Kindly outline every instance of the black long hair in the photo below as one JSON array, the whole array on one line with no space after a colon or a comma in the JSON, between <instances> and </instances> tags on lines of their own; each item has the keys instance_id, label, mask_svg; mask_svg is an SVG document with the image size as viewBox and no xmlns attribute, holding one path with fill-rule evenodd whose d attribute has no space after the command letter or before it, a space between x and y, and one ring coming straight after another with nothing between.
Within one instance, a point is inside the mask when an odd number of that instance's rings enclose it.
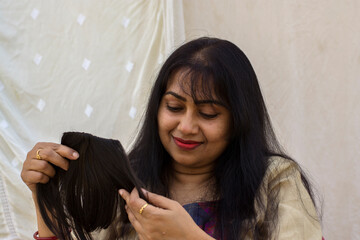
<instances>
[{"instance_id":1,"label":"black long hair","mask_svg":"<svg viewBox=\"0 0 360 240\"><path fill-rule=\"evenodd\" d=\"M92 239L91 232L95 230L104 229L110 227L112 239L123 236L130 230L128 217L125 208L125 201L119 196L118 191L121 187L131 192L135 186L139 192L140 197L146 199L140 188L142 184L136 177L131 168L125 152L119 141L97 137L87 133L75 132L67 132L63 134L61 143L70 147L79 152L80 157L75 161L70 161L68 172L55 166L56 174L47 184L37 184L37 198L39 209L45 223L48 227L59 239L64 240L73 239L69 231L71 230L77 239ZM119 223L120 229L113 227L114 222Z\"/></svg>"},{"instance_id":2,"label":"black long hair","mask_svg":"<svg viewBox=\"0 0 360 240\"><path fill-rule=\"evenodd\" d=\"M232 119L232 134L231 139L226 149L216 161L214 176L216 180L216 192L220 200L217 206L217 221L216 230L222 238L233 239L242 239L250 230L255 239L268 239L276 225L277 195L269 196L266 205L261 198L261 184L269 164L269 159L273 156L279 156L293 161L281 148L275 136L255 72L245 54L234 44L225 40L204 37L189 42L181 46L171 54L162 67L153 86L142 126L137 139L129 155L130 162L141 180L149 190L169 197L169 180L171 172L170 166L171 158L164 148L159 137L157 116L160 103L172 74L179 70L185 71L190 78L191 96L195 99L201 95L212 99L215 92L216 98L224 102L231 113ZM256 213L255 204L261 210L273 212L271 218L272 224L257 226L255 221ZM313 199L312 191L306 177L302 173L302 180L310 195Z\"/></svg>"}]
</instances>

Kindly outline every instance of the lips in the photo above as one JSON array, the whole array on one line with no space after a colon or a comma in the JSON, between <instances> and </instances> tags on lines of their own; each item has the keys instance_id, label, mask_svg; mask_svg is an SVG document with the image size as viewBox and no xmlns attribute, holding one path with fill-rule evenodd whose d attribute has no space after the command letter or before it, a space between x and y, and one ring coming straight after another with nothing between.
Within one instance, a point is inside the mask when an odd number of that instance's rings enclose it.
<instances>
[{"instance_id":1,"label":"lips","mask_svg":"<svg viewBox=\"0 0 360 240\"><path fill-rule=\"evenodd\" d=\"M180 138L174 137L173 137L175 144L179 147L186 150L191 150L197 147L203 143L201 142L189 140L185 140Z\"/></svg>"}]
</instances>

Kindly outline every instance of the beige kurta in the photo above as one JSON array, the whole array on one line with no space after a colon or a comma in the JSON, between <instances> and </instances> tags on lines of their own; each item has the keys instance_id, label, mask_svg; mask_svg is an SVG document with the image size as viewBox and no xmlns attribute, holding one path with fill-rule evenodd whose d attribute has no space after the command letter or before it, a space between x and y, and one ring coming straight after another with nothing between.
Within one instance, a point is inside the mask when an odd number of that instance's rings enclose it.
<instances>
[{"instance_id":1,"label":"beige kurta","mask_svg":"<svg viewBox=\"0 0 360 240\"><path fill-rule=\"evenodd\" d=\"M295 162L279 157L273 157L264 178L263 185L263 196L266 202L268 196L274 193L278 193L278 199L279 203L278 208L278 220L276 232L274 234L273 238L279 240L321 240L322 236L321 225L315 208L309 194L302 183L299 167ZM266 220L271 221L271 219L266 219L265 213L258 212L257 222ZM246 239L253 239L250 233Z\"/></svg>"},{"instance_id":2,"label":"beige kurta","mask_svg":"<svg viewBox=\"0 0 360 240\"><path fill-rule=\"evenodd\" d=\"M280 240L321 240L322 238L321 225L316 212L315 208L309 195L302 183L299 168L297 164L289 160L278 157L275 157L270 160L271 162L265 175L263 183L263 192L264 202L266 203L268 195L277 192L279 201L278 210L278 220L276 232L274 235L273 239ZM267 220L271 221L271 219L266 219L266 213L258 211L257 221L262 222ZM100 235L94 239L103 239L106 231L102 231ZM246 240L253 239L252 235L248 233ZM137 239L133 236L132 237L128 237L125 239Z\"/></svg>"}]
</instances>

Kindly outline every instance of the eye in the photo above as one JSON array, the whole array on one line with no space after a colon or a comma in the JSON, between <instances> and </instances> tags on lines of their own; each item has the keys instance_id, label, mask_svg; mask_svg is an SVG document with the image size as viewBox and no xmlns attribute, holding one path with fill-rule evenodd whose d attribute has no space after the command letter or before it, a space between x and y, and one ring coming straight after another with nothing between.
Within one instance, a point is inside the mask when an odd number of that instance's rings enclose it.
<instances>
[{"instance_id":1,"label":"eye","mask_svg":"<svg viewBox=\"0 0 360 240\"><path fill-rule=\"evenodd\" d=\"M182 108L181 107L171 106L167 104L166 106L169 111L173 112L177 112L182 110Z\"/></svg>"},{"instance_id":2,"label":"eye","mask_svg":"<svg viewBox=\"0 0 360 240\"><path fill-rule=\"evenodd\" d=\"M200 115L206 119L212 119L216 118L219 114L207 114L200 112Z\"/></svg>"}]
</instances>

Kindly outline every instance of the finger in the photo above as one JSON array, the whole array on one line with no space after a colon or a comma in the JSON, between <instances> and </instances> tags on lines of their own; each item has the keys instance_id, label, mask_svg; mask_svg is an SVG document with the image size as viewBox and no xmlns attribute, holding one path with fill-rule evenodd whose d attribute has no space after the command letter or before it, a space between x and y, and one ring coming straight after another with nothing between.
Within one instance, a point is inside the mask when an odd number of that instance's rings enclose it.
<instances>
[{"instance_id":1,"label":"finger","mask_svg":"<svg viewBox=\"0 0 360 240\"><path fill-rule=\"evenodd\" d=\"M125 200L126 204L128 204L130 195L129 192L128 192L124 189L120 189L119 192L120 196Z\"/></svg>"},{"instance_id":2,"label":"finger","mask_svg":"<svg viewBox=\"0 0 360 240\"><path fill-rule=\"evenodd\" d=\"M149 205L144 199L140 198L138 190L135 187L130 194L129 202L129 206L133 211L137 213L136 215L141 215L140 211L143 212Z\"/></svg>"},{"instance_id":3,"label":"finger","mask_svg":"<svg viewBox=\"0 0 360 240\"><path fill-rule=\"evenodd\" d=\"M140 217L140 215L144 214L146 208L147 210L154 207L149 204L147 205L146 206L144 205L148 203L147 202L139 197L139 194L136 188L134 188L130 194L126 191L127 190L121 189L119 192L120 194L126 202L127 203L127 207L131 209L132 212L136 218ZM142 213L140 213L140 209L143 209Z\"/></svg>"},{"instance_id":4,"label":"finger","mask_svg":"<svg viewBox=\"0 0 360 240\"><path fill-rule=\"evenodd\" d=\"M133 210L137 208L139 209L147 202L140 198L138 192L136 188L134 188L131 193L128 193L125 189L121 189L120 188L119 193L126 202L128 206L129 207Z\"/></svg>"},{"instance_id":5,"label":"finger","mask_svg":"<svg viewBox=\"0 0 360 240\"><path fill-rule=\"evenodd\" d=\"M50 165L47 161L35 159L28 163L28 170L31 170L40 172L48 176L49 177L54 177L56 172L53 166Z\"/></svg>"},{"instance_id":6,"label":"finger","mask_svg":"<svg viewBox=\"0 0 360 240\"><path fill-rule=\"evenodd\" d=\"M51 148L47 147L46 148L38 149L40 150L36 152L39 154L41 161L46 161L51 163L65 170L68 170L69 165L69 161L64 158L61 156ZM33 157L34 160L37 160L36 153L35 153ZM32 160L31 162L33 162Z\"/></svg>"},{"instance_id":7,"label":"finger","mask_svg":"<svg viewBox=\"0 0 360 240\"><path fill-rule=\"evenodd\" d=\"M36 155L36 151L39 149L42 149L49 148L53 150L58 153L61 157L67 158L70 160L74 160L78 158L80 154L73 149L67 146L60 144L54 143L42 142L36 144L33 149Z\"/></svg>"},{"instance_id":8,"label":"finger","mask_svg":"<svg viewBox=\"0 0 360 240\"><path fill-rule=\"evenodd\" d=\"M59 144L57 144L56 148L54 150L61 156L69 159L70 160L75 160L79 157L79 153L73 149L67 146Z\"/></svg>"},{"instance_id":9,"label":"finger","mask_svg":"<svg viewBox=\"0 0 360 240\"><path fill-rule=\"evenodd\" d=\"M65 170L67 170L69 166L69 162L63 157L69 157L68 159L72 160L76 160L74 154L78 156L78 153L70 148L66 146L60 144L52 143L38 143L29 154L31 154L33 159L37 159L37 154L40 156L41 160L45 160L50 162L55 165Z\"/></svg>"},{"instance_id":10,"label":"finger","mask_svg":"<svg viewBox=\"0 0 360 240\"><path fill-rule=\"evenodd\" d=\"M128 218L130 222L134 228L137 233L139 234L143 232L143 231L142 227L140 223L135 216L135 215L130 208L126 205L125 209L128 215Z\"/></svg>"},{"instance_id":11,"label":"finger","mask_svg":"<svg viewBox=\"0 0 360 240\"><path fill-rule=\"evenodd\" d=\"M161 208L164 209L169 209L167 210L173 209L178 206L178 203L175 201L160 195L153 193L150 192L145 190L148 198L149 203L151 203L151 204Z\"/></svg>"},{"instance_id":12,"label":"finger","mask_svg":"<svg viewBox=\"0 0 360 240\"><path fill-rule=\"evenodd\" d=\"M22 173L21 177L22 177L25 183L42 183L44 184L48 182L50 178L46 175L40 172L36 171L27 171L23 173Z\"/></svg>"}]
</instances>

